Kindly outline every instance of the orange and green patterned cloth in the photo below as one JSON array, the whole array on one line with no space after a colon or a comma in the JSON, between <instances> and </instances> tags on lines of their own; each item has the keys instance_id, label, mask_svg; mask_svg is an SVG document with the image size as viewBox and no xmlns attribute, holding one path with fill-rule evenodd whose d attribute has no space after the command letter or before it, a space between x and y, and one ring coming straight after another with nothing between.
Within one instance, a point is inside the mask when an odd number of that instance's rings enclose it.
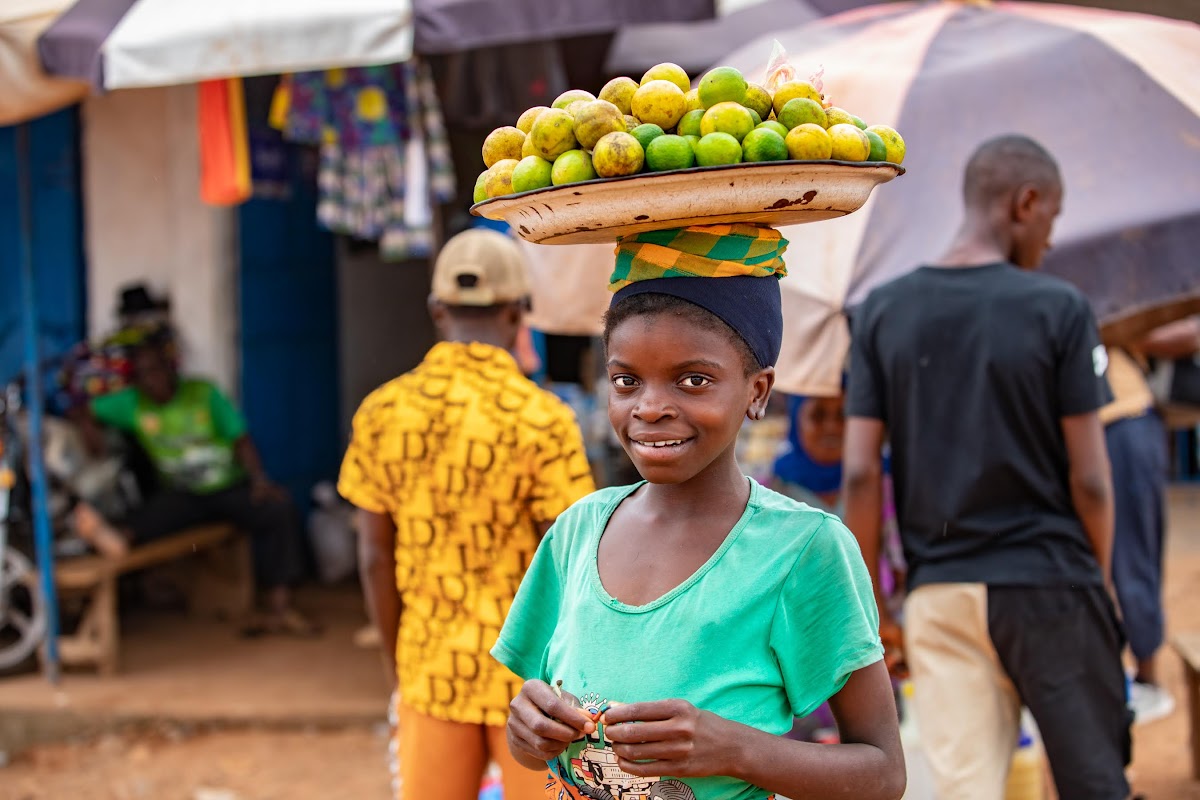
<instances>
[{"instance_id":1,"label":"orange and green patterned cloth","mask_svg":"<svg viewBox=\"0 0 1200 800\"><path fill-rule=\"evenodd\" d=\"M768 226L745 223L705 225L647 232L624 238L617 245L615 267L610 279L609 290L615 292L635 282L662 278L683 277L713 278L743 276L785 278L787 271L783 256L788 244L778 231Z\"/></svg>"}]
</instances>

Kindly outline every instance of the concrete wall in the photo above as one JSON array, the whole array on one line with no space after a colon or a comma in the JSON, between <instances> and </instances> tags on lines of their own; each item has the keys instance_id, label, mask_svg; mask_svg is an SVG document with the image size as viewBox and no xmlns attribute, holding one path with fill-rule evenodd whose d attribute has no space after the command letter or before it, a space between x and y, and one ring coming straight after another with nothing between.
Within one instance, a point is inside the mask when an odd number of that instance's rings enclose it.
<instances>
[{"instance_id":1,"label":"concrete wall","mask_svg":"<svg viewBox=\"0 0 1200 800\"><path fill-rule=\"evenodd\" d=\"M343 239L338 250L339 350L341 381L341 430L344 438L350 430L350 419L364 397L378 386L416 366L436 339L426 306L430 288L430 266L428 262L383 263L373 244L350 248Z\"/></svg>"},{"instance_id":2,"label":"concrete wall","mask_svg":"<svg viewBox=\"0 0 1200 800\"><path fill-rule=\"evenodd\" d=\"M173 305L172 313L182 333L186 370L213 378L224 388L236 391L238 373L235 211L207 206L200 201L195 87L187 86L162 89L125 90L89 100L82 106L85 239L88 268L89 334L94 336L112 329L118 289L130 281L145 281L156 290L168 292Z\"/></svg>"}]
</instances>

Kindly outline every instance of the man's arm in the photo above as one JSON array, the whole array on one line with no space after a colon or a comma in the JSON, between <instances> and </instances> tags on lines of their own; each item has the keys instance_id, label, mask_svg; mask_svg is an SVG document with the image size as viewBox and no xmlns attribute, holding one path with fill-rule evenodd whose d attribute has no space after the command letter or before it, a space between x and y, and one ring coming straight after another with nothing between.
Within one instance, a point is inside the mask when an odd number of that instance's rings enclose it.
<instances>
[{"instance_id":1,"label":"man's arm","mask_svg":"<svg viewBox=\"0 0 1200 800\"><path fill-rule=\"evenodd\" d=\"M394 689L397 679L396 648L402 607L396 584L395 567L395 546L396 528L390 515L358 509L356 520L359 550L359 570L365 602L370 618L379 631L388 685Z\"/></svg>"},{"instance_id":2,"label":"man's arm","mask_svg":"<svg viewBox=\"0 0 1200 800\"><path fill-rule=\"evenodd\" d=\"M879 557L882 527L882 447L885 431L882 421L863 417L849 417L846 428L843 466L845 523L857 540L873 584L881 615L887 612L879 580Z\"/></svg>"},{"instance_id":3,"label":"man's arm","mask_svg":"<svg viewBox=\"0 0 1200 800\"><path fill-rule=\"evenodd\" d=\"M1113 537L1114 515L1111 471L1102 424L1096 411L1062 418L1061 423L1069 460L1069 481L1073 505L1083 525L1100 567L1106 584L1110 581L1111 556Z\"/></svg>"},{"instance_id":4,"label":"man's arm","mask_svg":"<svg viewBox=\"0 0 1200 800\"><path fill-rule=\"evenodd\" d=\"M1200 352L1200 318L1188 318L1155 329L1136 345L1134 349L1148 356L1166 359L1178 359L1187 358Z\"/></svg>"},{"instance_id":5,"label":"man's arm","mask_svg":"<svg viewBox=\"0 0 1200 800\"><path fill-rule=\"evenodd\" d=\"M882 591L879 568L882 533L883 485L882 451L886 430L882 420L852 416L847 419L843 463L844 523L856 537L871 579L880 621L880 635L885 651L885 661L889 670L902 669L903 655L903 640L901 628L892 618Z\"/></svg>"},{"instance_id":6,"label":"man's arm","mask_svg":"<svg viewBox=\"0 0 1200 800\"><path fill-rule=\"evenodd\" d=\"M287 497L285 490L270 480L263 466L260 455L253 441L248 434L243 433L234 443L234 455L240 465L245 471L249 479L253 497L257 501L267 500L284 501Z\"/></svg>"}]
</instances>

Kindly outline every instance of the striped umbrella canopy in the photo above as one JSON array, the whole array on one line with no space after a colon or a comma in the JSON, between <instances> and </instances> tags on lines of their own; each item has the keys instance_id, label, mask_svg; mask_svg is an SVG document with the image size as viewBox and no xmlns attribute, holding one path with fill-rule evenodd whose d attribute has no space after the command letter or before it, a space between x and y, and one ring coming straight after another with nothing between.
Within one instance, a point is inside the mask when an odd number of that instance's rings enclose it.
<instances>
[{"instance_id":1,"label":"striped umbrella canopy","mask_svg":"<svg viewBox=\"0 0 1200 800\"><path fill-rule=\"evenodd\" d=\"M1200 26L1151 16L1046 4L933 2L892 4L855 10L759 40L721 60L762 81L773 38L778 38L801 76L823 69L826 97L870 122L895 126L907 140L906 176L878 188L862 211L837 220L786 228L790 277L784 281L785 340L777 384L786 392L836 393L849 343L843 310L861 301L871 289L942 254L961 219L961 178L968 157L983 140L1005 133L1024 133L1043 143L1059 160L1065 182L1065 204L1044 269L1076 284L1090 297L1108 341L1119 341L1200 308L1200 81Z\"/></svg>"},{"instance_id":2,"label":"striped umbrella canopy","mask_svg":"<svg viewBox=\"0 0 1200 800\"><path fill-rule=\"evenodd\" d=\"M784 46L800 77L823 71L824 90L833 103L873 123L895 126L907 141L906 175L877 189L863 210L841 219L787 228L789 277L783 281L785 338L776 384L784 391L808 394L837 394L850 338L844 310L862 300L871 289L942 254L961 218L961 178L968 157L983 140L1006 133L1023 133L1041 141L1059 159L1066 187L1065 204L1044 269L1076 284L1090 297L1108 342L1119 342L1200 309L1200 80L1200 25L1149 16L1037 3L890 3L852 10L754 41L719 60L761 83L775 38ZM528 246L535 274L534 319L547 332L597 332L608 297L600 277L612 268L611 248L589 246L571 257L588 275L562 268L561 247Z\"/></svg>"}]
</instances>

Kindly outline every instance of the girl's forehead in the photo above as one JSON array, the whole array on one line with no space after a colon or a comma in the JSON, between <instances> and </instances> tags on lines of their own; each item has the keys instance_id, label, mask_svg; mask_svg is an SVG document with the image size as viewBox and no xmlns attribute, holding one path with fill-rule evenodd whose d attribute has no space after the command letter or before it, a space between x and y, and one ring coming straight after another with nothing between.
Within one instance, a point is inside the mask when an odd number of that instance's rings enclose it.
<instances>
[{"instance_id":1,"label":"girl's forehead","mask_svg":"<svg viewBox=\"0 0 1200 800\"><path fill-rule=\"evenodd\" d=\"M630 359L677 360L682 357L723 362L738 358L738 352L725 332L689 315L659 313L633 316L618 323L611 332L608 344L608 357L626 361Z\"/></svg>"}]
</instances>

